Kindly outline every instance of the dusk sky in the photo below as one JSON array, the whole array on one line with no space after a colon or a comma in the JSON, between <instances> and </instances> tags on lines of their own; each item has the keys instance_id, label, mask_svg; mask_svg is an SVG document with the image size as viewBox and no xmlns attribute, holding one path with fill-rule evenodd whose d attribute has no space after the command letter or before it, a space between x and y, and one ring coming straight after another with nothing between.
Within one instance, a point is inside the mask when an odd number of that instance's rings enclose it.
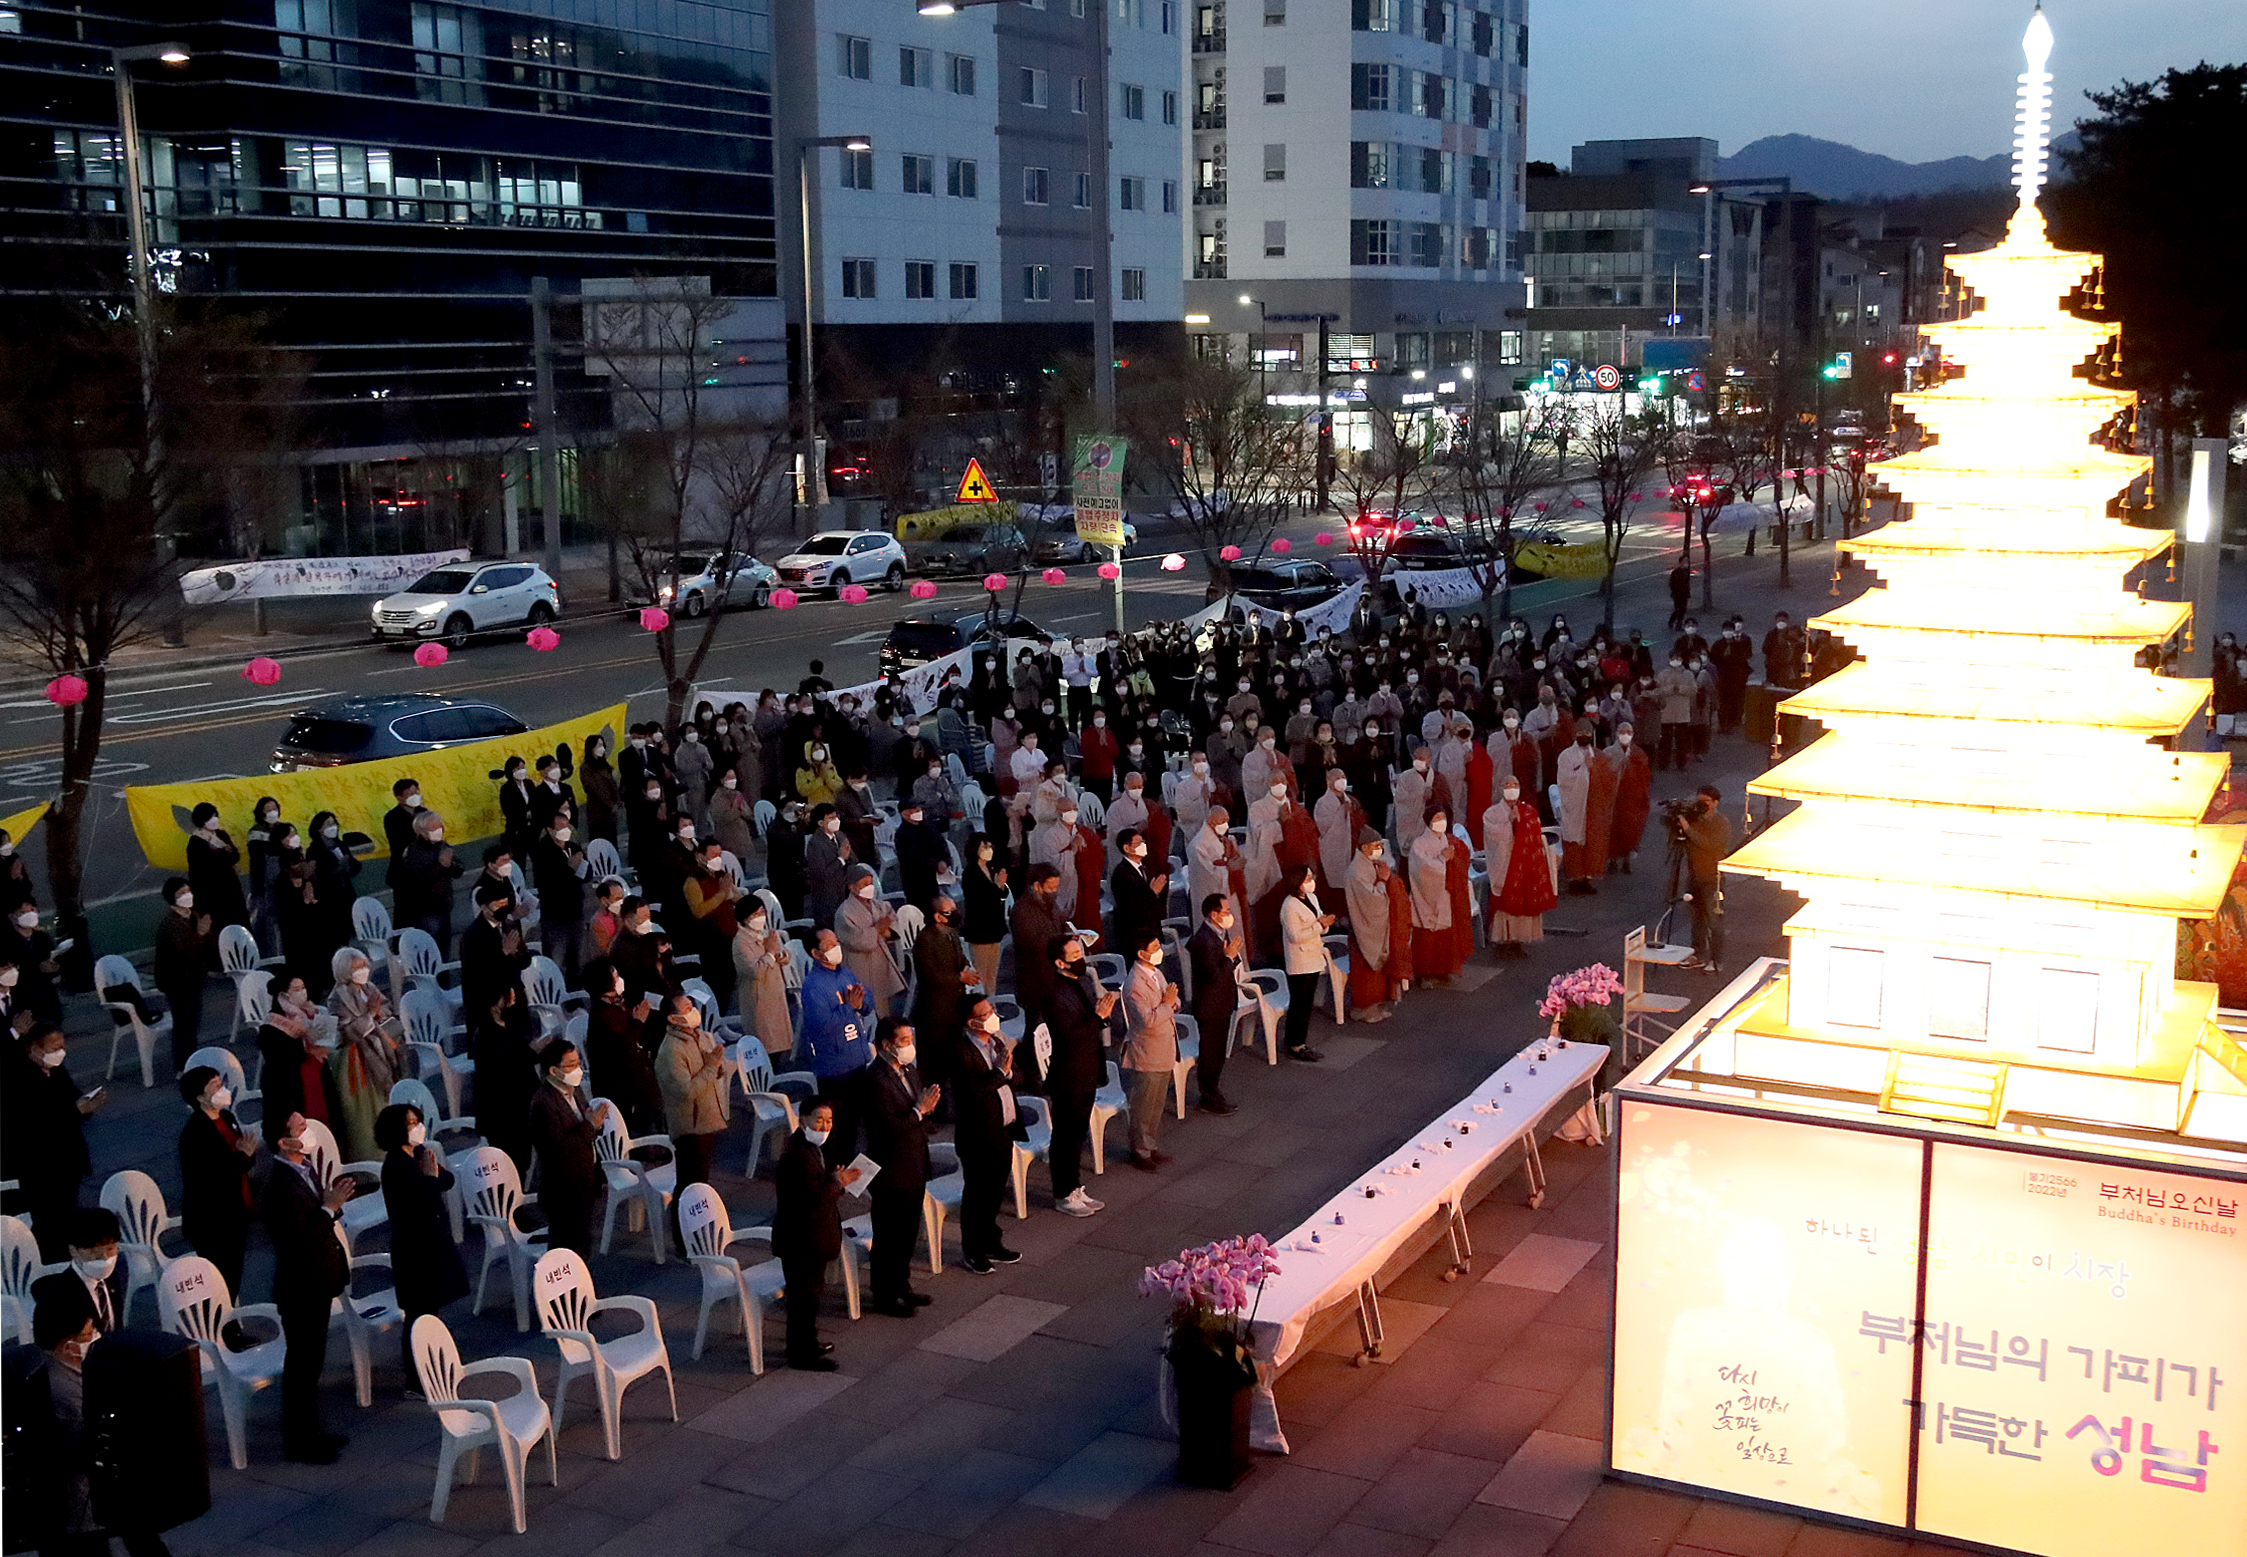
<instances>
[{"instance_id":1,"label":"dusk sky","mask_svg":"<svg viewBox=\"0 0 2247 1557\"><path fill-rule=\"evenodd\" d=\"M2023 66L2018 44L2032 9L2020 0L1884 0L1877 4L1817 0L1531 0L1530 156L1566 165L1570 146L1585 139L1693 135L1716 137L1725 156L1764 134L1802 133L1913 161L2008 151L2015 77ZM2247 62L2247 0L2051 0L2046 13L2057 37L2051 60L2056 130L2089 112L2083 91L2156 76L2172 66Z\"/></svg>"}]
</instances>

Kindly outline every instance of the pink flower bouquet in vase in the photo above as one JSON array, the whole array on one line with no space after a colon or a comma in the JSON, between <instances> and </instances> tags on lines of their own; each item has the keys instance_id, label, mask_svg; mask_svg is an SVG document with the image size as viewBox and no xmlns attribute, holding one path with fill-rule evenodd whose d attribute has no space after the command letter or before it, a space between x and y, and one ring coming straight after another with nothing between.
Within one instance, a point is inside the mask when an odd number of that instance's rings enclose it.
<instances>
[{"instance_id":1,"label":"pink flower bouquet in vase","mask_svg":"<svg viewBox=\"0 0 2247 1557\"><path fill-rule=\"evenodd\" d=\"M1247 1342L1263 1283L1281 1269L1275 1252L1261 1235L1248 1235L1182 1251L1178 1257L1143 1271L1140 1294L1166 1298L1171 1306L1168 1356L1176 1389L1180 1443L1178 1477L1188 1485L1230 1489L1249 1469L1249 1415L1256 1367Z\"/></svg>"},{"instance_id":2,"label":"pink flower bouquet in vase","mask_svg":"<svg viewBox=\"0 0 2247 1557\"><path fill-rule=\"evenodd\" d=\"M1608 1048L1608 1057L1597 1080L1597 1092L1605 1093L1629 1069L1617 998L1624 992L1620 977L1605 964L1596 963L1552 978L1537 1012L1551 1023L1550 1036L1571 1043L1597 1044ZM1604 1139L1596 1104L1589 1103L1557 1132L1565 1140L1596 1144Z\"/></svg>"}]
</instances>

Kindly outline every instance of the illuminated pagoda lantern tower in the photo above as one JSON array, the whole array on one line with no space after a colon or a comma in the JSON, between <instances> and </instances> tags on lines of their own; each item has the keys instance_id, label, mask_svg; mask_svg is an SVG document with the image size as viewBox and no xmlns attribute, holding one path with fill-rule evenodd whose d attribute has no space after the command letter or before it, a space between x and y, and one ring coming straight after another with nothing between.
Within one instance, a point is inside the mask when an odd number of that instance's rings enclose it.
<instances>
[{"instance_id":1,"label":"illuminated pagoda lantern tower","mask_svg":"<svg viewBox=\"0 0 2247 1557\"><path fill-rule=\"evenodd\" d=\"M2134 399L2075 375L2119 328L2069 315L2062 302L2093 273L2098 257L2053 249L2035 199L2044 180L2049 31L2040 10L2032 22L2017 169L2019 204L2001 247L1948 260L1981 309L1925 331L1957 375L1899 401L1934 441L1875 468L1914 514L1850 544L1885 585L1816 620L1864 658L1784 703L1831 732L1750 786L1800 805L1728 859L1727 869L1774 879L1808 900L1790 923L1791 968L1739 1030L1741 1068L1877 1093L1895 1110L1994 1123L2002 1111L2247 1140L2247 1053L2213 1024L2216 988L2174 978L2178 919L2210 917L2224 896L2247 830L2201 822L2229 764L2224 753L2163 750L2204 716L2211 683L2158 675L2135 658L2188 626L2189 606L2132 593L2124 575L2170 548L2173 536L2109 518L2109 503L2150 469L2149 457L2114 452L2094 440Z\"/></svg>"},{"instance_id":2,"label":"illuminated pagoda lantern tower","mask_svg":"<svg viewBox=\"0 0 2247 1557\"><path fill-rule=\"evenodd\" d=\"M1617 1219L1607 1466L1618 1477L2035 1557L2247 1556L2247 1022L2218 1011L2216 987L2176 977L2179 923L2216 914L2247 842L2247 828L2204 822L2228 758L2182 749L2212 694L2210 682L2156 675L2137 656L2190 627L2188 606L2141 597L2127 581L2175 540L2108 514L2150 463L2100 441L2131 399L2077 375L2116 331L2067 311L2099 260L2052 247L2037 202L2045 168L2051 34L2040 11L2029 26L2017 153L2019 205L1999 248L1948 261L1979 307L1926 332L1956 374L1900 401L1932 441L1877 468L1914 515L1849 543L1882 584L1816 620L1864 657L1780 705L1827 732L1750 787L1792 806L1723 863L1799 894L1787 961L1756 961L1616 1084Z\"/></svg>"}]
</instances>

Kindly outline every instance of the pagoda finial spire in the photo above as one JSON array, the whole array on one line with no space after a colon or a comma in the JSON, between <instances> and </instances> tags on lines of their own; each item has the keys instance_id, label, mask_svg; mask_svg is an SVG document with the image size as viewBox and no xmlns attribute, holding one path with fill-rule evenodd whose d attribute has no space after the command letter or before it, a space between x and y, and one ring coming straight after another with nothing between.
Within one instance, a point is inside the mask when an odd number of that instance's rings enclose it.
<instances>
[{"instance_id":1,"label":"pagoda finial spire","mask_svg":"<svg viewBox=\"0 0 2247 1557\"><path fill-rule=\"evenodd\" d=\"M2044 69L2053 48L2053 34L2040 5L2033 12L2022 42L2027 69L2018 79L2014 169L2014 181L2021 209L2034 208L2047 177L2052 76Z\"/></svg>"}]
</instances>

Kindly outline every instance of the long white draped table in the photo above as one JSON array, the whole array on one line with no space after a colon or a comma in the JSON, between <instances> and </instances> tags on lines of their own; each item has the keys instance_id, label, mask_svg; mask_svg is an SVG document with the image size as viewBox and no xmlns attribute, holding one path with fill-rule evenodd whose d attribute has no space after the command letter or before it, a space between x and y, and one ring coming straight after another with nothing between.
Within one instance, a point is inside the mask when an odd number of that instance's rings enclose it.
<instances>
[{"instance_id":1,"label":"long white draped table","mask_svg":"<svg viewBox=\"0 0 2247 1557\"><path fill-rule=\"evenodd\" d=\"M1433 1223L1440 1223L1449 1242L1453 1276L1467 1272L1473 1252L1464 1218L1479 1185L1485 1193L1501 1163L1518 1153L1530 1185L1529 1206L1542 1205L1546 1180L1536 1137L1540 1125L1568 1100L1593 1101L1598 1073L1610 1054L1606 1046L1545 1039L1532 1043L1384 1159L1352 1180L1293 1231L1273 1240L1281 1270L1261 1290L1249 1343L1260 1367L1253 1435L1259 1447L1287 1452L1271 1391L1272 1381L1298 1358L1317 1320L1339 1307L1354 1304L1364 1360L1379 1357L1383 1338L1376 1281L1390 1262Z\"/></svg>"}]
</instances>

